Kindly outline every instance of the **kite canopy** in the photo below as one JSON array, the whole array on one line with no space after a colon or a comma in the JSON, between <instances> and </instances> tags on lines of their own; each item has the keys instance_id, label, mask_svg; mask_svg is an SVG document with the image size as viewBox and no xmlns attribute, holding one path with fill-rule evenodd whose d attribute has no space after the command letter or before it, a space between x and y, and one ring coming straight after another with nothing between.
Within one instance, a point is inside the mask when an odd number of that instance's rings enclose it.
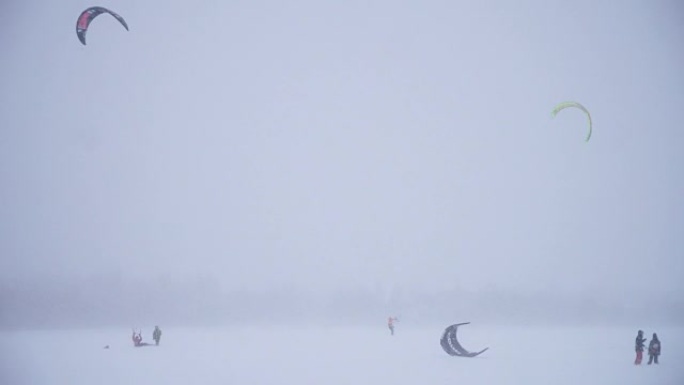
<instances>
[{"instance_id":1,"label":"kite canopy","mask_svg":"<svg viewBox=\"0 0 684 385\"><path fill-rule=\"evenodd\" d=\"M490 348L486 348L478 352L470 352L465 349L459 342L457 338L457 331L459 326L468 324L471 322L466 322L449 326L445 329L441 338L440 343L444 351L448 354L452 356L467 357L474 357L480 355Z\"/></svg>"},{"instance_id":2,"label":"kite canopy","mask_svg":"<svg viewBox=\"0 0 684 385\"><path fill-rule=\"evenodd\" d=\"M103 7L96 6L85 9L79 16L77 20L76 28L76 32L79 39L83 45L86 45L86 34L88 30L89 26L93 19L103 13L108 13L120 22L125 29L128 30L128 26L125 20L119 15L114 12Z\"/></svg>"},{"instance_id":3,"label":"kite canopy","mask_svg":"<svg viewBox=\"0 0 684 385\"><path fill-rule=\"evenodd\" d=\"M592 121L591 116L588 110L584 106L579 103L572 101L567 101L559 104L555 106L552 112L552 117L556 117L557 113L564 109L571 107L577 108L583 111L587 115L588 121L588 133L585 141L589 141L592 133Z\"/></svg>"}]
</instances>

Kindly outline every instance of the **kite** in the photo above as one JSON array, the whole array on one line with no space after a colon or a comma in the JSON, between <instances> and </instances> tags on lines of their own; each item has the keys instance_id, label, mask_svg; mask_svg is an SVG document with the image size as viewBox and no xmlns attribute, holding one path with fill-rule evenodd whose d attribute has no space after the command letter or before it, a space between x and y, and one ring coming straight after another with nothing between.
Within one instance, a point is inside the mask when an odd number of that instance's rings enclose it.
<instances>
[{"instance_id":1,"label":"kite","mask_svg":"<svg viewBox=\"0 0 684 385\"><path fill-rule=\"evenodd\" d=\"M483 353L490 348L488 347L478 352L470 352L465 349L459 342L457 338L457 331L459 326L466 325L471 322L466 322L448 326L444 331L442 336L440 340L440 343L445 352L451 356L466 357L475 357Z\"/></svg>"},{"instance_id":2,"label":"kite","mask_svg":"<svg viewBox=\"0 0 684 385\"><path fill-rule=\"evenodd\" d=\"M552 117L555 117L557 113L564 109L571 107L577 108L583 111L587 115L588 121L588 131L587 138L584 140L588 142L592 134L592 121L591 116L588 110L584 106L579 103L571 101L566 101L556 105L552 112Z\"/></svg>"},{"instance_id":3,"label":"kite","mask_svg":"<svg viewBox=\"0 0 684 385\"><path fill-rule=\"evenodd\" d=\"M108 13L120 22L124 28L128 31L129 29L127 24L125 20L119 15L114 12L103 7L95 6L85 9L79 16L77 20L76 28L76 32L79 39L83 45L86 45L86 34L88 30L89 26L93 19L103 13Z\"/></svg>"}]
</instances>

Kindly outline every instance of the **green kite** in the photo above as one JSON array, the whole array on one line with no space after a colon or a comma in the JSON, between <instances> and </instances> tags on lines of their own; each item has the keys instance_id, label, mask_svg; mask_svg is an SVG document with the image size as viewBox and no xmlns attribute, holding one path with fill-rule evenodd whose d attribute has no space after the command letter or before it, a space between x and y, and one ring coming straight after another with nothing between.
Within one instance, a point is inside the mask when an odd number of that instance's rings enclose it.
<instances>
[{"instance_id":1,"label":"green kite","mask_svg":"<svg viewBox=\"0 0 684 385\"><path fill-rule=\"evenodd\" d=\"M592 132L592 121L591 116L588 110L584 106L579 103L571 101L566 101L556 105L552 112L552 117L555 117L557 113L566 108L573 107L577 108L585 112L587 116L588 120L588 134L585 140L588 142L591 136Z\"/></svg>"}]
</instances>

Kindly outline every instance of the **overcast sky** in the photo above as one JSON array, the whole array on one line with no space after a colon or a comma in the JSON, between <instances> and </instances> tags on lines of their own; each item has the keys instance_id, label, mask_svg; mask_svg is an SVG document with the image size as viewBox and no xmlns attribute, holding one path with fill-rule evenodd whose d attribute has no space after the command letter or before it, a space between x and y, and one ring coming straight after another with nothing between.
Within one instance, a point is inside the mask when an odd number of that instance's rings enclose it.
<instances>
[{"instance_id":1,"label":"overcast sky","mask_svg":"<svg viewBox=\"0 0 684 385\"><path fill-rule=\"evenodd\" d=\"M66 278L96 274L120 274L123 278L212 276L227 288L266 288L289 284L317 290L375 286L458 287L657 293L683 291L684 261L684 124L684 6L678 0L608 1L311 1L156 1L122 0L101 2L9 0L2 3L0 39L0 276L4 279ZM105 13L92 22L85 47L76 39L75 26L79 13L89 5L106 6L126 18L130 32ZM591 111L595 130L587 143L587 120L581 111L568 108L552 119L552 107L565 100L577 100Z\"/></svg>"}]
</instances>

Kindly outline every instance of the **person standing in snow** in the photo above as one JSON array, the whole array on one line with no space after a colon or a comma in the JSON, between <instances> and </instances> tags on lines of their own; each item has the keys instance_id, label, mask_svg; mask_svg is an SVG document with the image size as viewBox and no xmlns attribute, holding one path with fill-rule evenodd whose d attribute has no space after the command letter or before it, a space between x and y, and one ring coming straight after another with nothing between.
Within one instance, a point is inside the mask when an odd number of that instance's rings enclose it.
<instances>
[{"instance_id":1,"label":"person standing in snow","mask_svg":"<svg viewBox=\"0 0 684 385\"><path fill-rule=\"evenodd\" d=\"M653 337L649 345L648 355L649 353L649 360L648 365L651 365L653 363L658 364L658 357L661 353L661 344L658 338L656 333L653 333Z\"/></svg>"},{"instance_id":2,"label":"person standing in snow","mask_svg":"<svg viewBox=\"0 0 684 385\"><path fill-rule=\"evenodd\" d=\"M388 327L390 330L392 337L394 334L394 322L399 320L395 317L389 317L388 320Z\"/></svg>"},{"instance_id":3,"label":"person standing in snow","mask_svg":"<svg viewBox=\"0 0 684 385\"><path fill-rule=\"evenodd\" d=\"M159 345L160 340L162 333L159 327L155 325L155 329L153 333L153 340L155 341L155 345Z\"/></svg>"},{"instance_id":4,"label":"person standing in snow","mask_svg":"<svg viewBox=\"0 0 684 385\"><path fill-rule=\"evenodd\" d=\"M646 339L643 336L643 331L639 330L636 338L635 343L636 358L634 364L637 365L641 365L645 343Z\"/></svg>"}]
</instances>

